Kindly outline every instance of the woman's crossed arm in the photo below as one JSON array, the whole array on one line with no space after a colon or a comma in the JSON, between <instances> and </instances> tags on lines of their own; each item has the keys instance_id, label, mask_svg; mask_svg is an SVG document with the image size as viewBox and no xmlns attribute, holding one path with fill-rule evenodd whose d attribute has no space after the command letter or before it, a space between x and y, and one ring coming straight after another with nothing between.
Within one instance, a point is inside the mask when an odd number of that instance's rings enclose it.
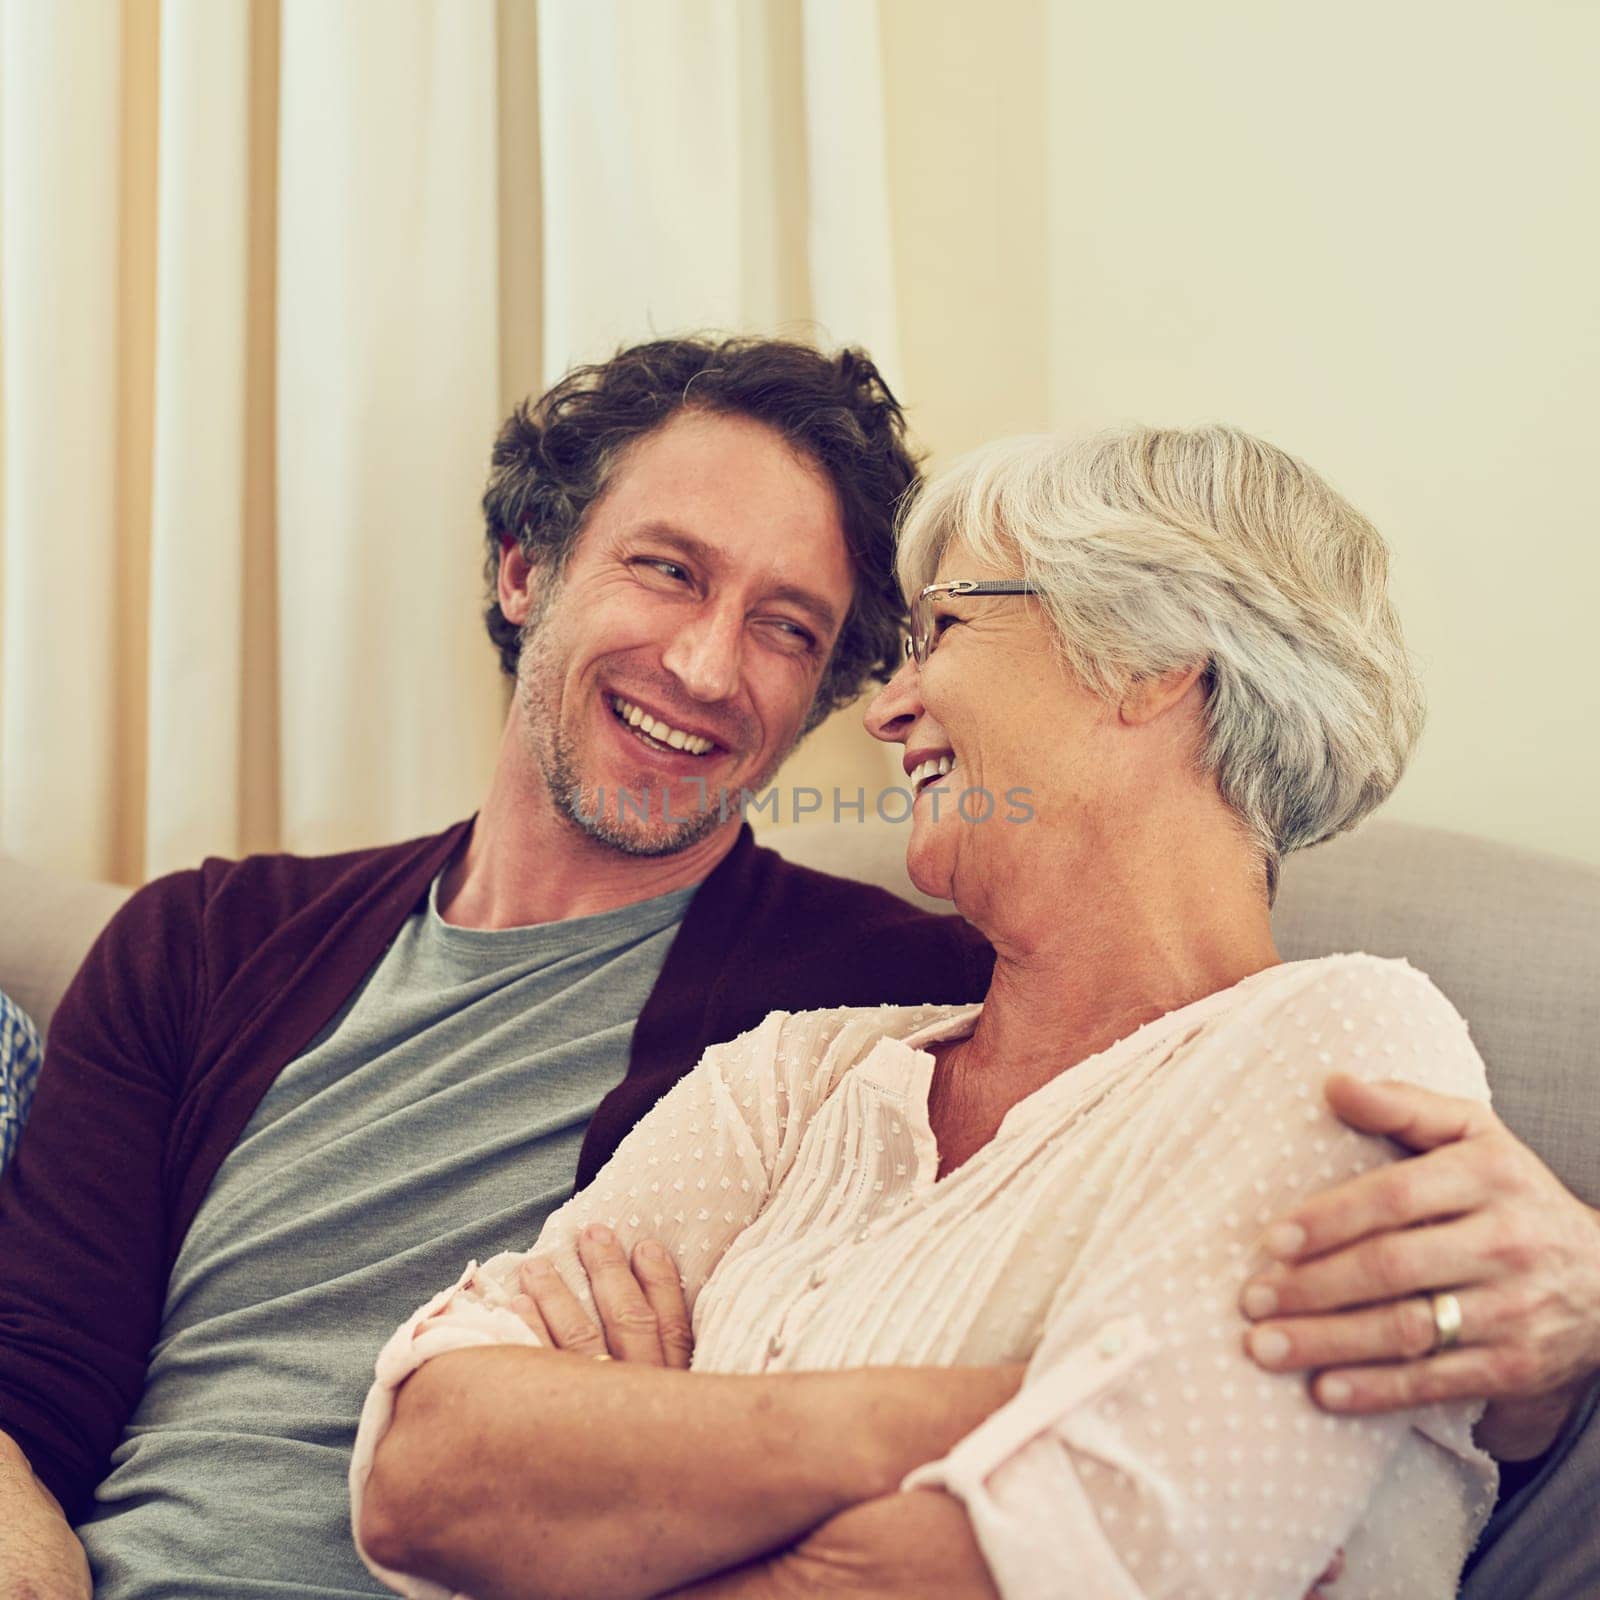
<instances>
[{"instance_id":1,"label":"woman's crossed arm","mask_svg":"<svg viewBox=\"0 0 1600 1600\"><path fill-rule=\"evenodd\" d=\"M849 1591L846 1585L878 1567L874 1537L886 1516L899 1524L899 1501L939 1507L940 1543L917 1542L904 1551L908 1593L984 1597L994 1593L959 1504L940 1493L894 1494L909 1470L943 1454L1016 1391L1023 1368L886 1368L749 1376L687 1373L687 1323L674 1271L636 1251L634 1272L615 1239L599 1229L581 1243L604 1333L555 1274L532 1263L519 1309L553 1349L501 1346L439 1355L406 1380L365 1489L359 1533L369 1555L385 1567L485 1599L576 1594L614 1600L652 1595L723 1572L747 1594ZM935 1556L945 1546L966 1557L963 1571ZM933 1592L925 1586L932 1571L954 1586ZM826 1523L829 1533L807 1549L804 1538ZM788 1550L764 1570L746 1564ZM876 1580L859 1593L887 1593Z\"/></svg>"}]
</instances>

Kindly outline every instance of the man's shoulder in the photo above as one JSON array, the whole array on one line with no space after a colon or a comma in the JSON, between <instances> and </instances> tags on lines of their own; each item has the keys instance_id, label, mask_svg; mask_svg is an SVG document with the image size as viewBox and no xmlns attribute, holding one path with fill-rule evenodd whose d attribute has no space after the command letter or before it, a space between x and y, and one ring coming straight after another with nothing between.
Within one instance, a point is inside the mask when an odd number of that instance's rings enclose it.
<instances>
[{"instance_id":1,"label":"man's shoulder","mask_svg":"<svg viewBox=\"0 0 1600 1600\"><path fill-rule=\"evenodd\" d=\"M208 857L196 871L203 896L208 903L239 896L300 903L343 890L355 893L399 882L410 882L418 872L447 859L471 824L462 821L441 832L390 844L324 854L258 853L238 858ZM187 876L175 873L173 880Z\"/></svg>"},{"instance_id":2,"label":"man's shoulder","mask_svg":"<svg viewBox=\"0 0 1600 1600\"><path fill-rule=\"evenodd\" d=\"M322 855L256 854L236 859L209 857L200 864L150 881L127 900L104 929L86 966L104 965L153 978L158 970L176 983L178 966L191 974L204 971L213 990L233 974L251 972L268 984L284 961L296 962L306 951L344 952L369 964L374 940L380 945L420 901L434 875L449 858L470 824L462 822L439 834L373 848Z\"/></svg>"}]
</instances>

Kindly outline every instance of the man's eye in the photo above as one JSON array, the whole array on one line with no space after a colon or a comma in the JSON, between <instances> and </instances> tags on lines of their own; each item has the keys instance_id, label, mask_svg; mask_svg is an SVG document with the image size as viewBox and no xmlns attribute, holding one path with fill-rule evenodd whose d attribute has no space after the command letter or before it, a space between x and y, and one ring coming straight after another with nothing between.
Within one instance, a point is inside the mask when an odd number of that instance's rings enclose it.
<instances>
[{"instance_id":1,"label":"man's eye","mask_svg":"<svg viewBox=\"0 0 1600 1600\"><path fill-rule=\"evenodd\" d=\"M662 576L674 583L686 583L690 581L689 570L677 562L664 558L643 557L636 560L634 565Z\"/></svg>"},{"instance_id":2,"label":"man's eye","mask_svg":"<svg viewBox=\"0 0 1600 1600\"><path fill-rule=\"evenodd\" d=\"M816 638L810 631L798 624L786 619L773 619L774 629L788 647L809 650L816 646Z\"/></svg>"}]
</instances>

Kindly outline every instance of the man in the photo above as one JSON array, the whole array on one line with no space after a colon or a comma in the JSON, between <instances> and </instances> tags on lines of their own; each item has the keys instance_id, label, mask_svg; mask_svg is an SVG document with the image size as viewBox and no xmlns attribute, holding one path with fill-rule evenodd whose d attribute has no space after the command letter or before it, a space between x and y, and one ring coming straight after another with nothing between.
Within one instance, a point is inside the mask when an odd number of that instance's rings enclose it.
<instances>
[{"instance_id":1,"label":"man","mask_svg":"<svg viewBox=\"0 0 1600 1600\"><path fill-rule=\"evenodd\" d=\"M0 1203L0 1594L83 1595L86 1547L101 1597L374 1593L350 1546L342 1476L373 1352L427 1284L535 1235L544 1216L711 1042L733 1036L775 1007L958 1000L982 993L989 958L958 920L928 918L883 894L788 867L754 845L720 795L761 788L802 733L895 660L901 612L889 559L892 510L916 482L898 408L867 360L778 343L675 340L640 347L572 375L501 431L485 501L492 595L487 622L517 688L489 791L478 817L433 839L318 861L211 862L140 891L93 951L58 1014L31 1128ZM940 1559L948 1581L985 1591L969 1545ZM824 1561L863 1524L820 1530L805 1560Z\"/></svg>"},{"instance_id":2,"label":"man","mask_svg":"<svg viewBox=\"0 0 1600 1600\"><path fill-rule=\"evenodd\" d=\"M79 1529L101 1596L373 1593L350 1545L343 1476L373 1353L425 1284L536 1233L544 1215L702 1050L780 1006L944 999L981 992L989 959L957 919L928 919L892 897L786 866L743 831L735 797L763 786L805 731L897 659L903 611L891 572L892 514L916 478L899 408L866 358L783 343L682 340L645 345L570 377L501 431L485 501L492 585L489 629L517 686L488 794L476 819L430 840L318 861L211 862L136 893L94 949L58 1012L31 1122L0 1200L0 1429L10 1437L0 1513L0 1593L25 1576L33 1592L80 1593L82 1560L46 1492Z\"/></svg>"}]
</instances>

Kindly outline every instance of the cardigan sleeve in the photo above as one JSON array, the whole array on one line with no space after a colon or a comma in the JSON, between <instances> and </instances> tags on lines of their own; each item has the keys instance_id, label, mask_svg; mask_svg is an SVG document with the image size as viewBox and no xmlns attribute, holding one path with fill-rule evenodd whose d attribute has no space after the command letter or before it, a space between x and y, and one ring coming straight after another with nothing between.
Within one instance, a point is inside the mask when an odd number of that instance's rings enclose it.
<instances>
[{"instance_id":1,"label":"cardigan sleeve","mask_svg":"<svg viewBox=\"0 0 1600 1600\"><path fill-rule=\"evenodd\" d=\"M176 1091L193 1037L202 981L200 874L182 873L154 882L128 899L102 933L63 998L50 1029L30 1117L0 1191L0 1421L73 1521L84 1512L142 1389L167 1285L165 1162Z\"/></svg>"},{"instance_id":2,"label":"cardigan sleeve","mask_svg":"<svg viewBox=\"0 0 1600 1600\"><path fill-rule=\"evenodd\" d=\"M1375 1417L1333 1417L1317 1410L1300 1375L1263 1374L1244 1354L1245 1323L1234 1302L1264 1224L1307 1192L1394 1157L1393 1146L1345 1128L1326 1108L1320 1087L1332 1071L1408 1079L1451 1093L1487 1098L1482 1065L1459 1017L1427 980L1404 965L1351 957L1223 1023L1179 1069L1196 1073L1191 1109L1150 1144L1146 1167L1157 1179L1130 1185L1135 1195L1094 1259L1062 1283L1020 1393L944 1457L909 1476L906 1488L939 1487L963 1501L999 1592L1008 1600L1058 1595L1068 1574L1074 1593L1115 1596L1302 1598L1379 1494L1407 1506L1409 1571L1430 1563L1443 1587L1407 1587L1406 1593L1454 1592L1455 1577L1493 1501L1494 1467L1470 1439L1477 1408L1459 1404Z\"/></svg>"}]
</instances>

